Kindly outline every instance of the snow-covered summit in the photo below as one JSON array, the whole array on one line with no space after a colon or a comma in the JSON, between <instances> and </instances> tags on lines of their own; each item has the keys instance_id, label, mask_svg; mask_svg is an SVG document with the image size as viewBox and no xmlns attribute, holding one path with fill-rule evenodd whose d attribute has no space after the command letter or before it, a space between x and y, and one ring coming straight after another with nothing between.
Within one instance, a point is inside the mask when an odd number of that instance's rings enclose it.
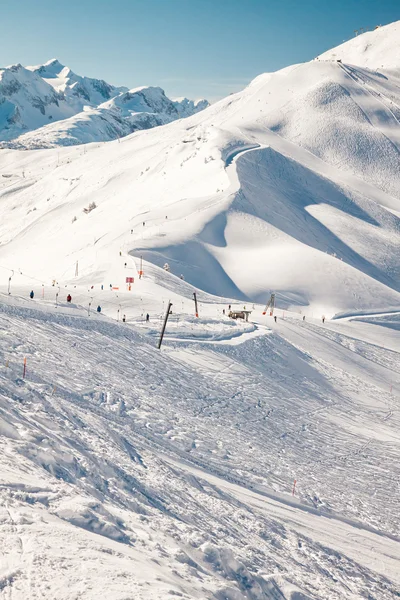
<instances>
[{"instance_id":1,"label":"snow-covered summit","mask_svg":"<svg viewBox=\"0 0 400 600\"><path fill-rule=\"evenodd\" d=\"M385 26L377 26L375 30L358 35L352 39L318 56L320 60L341 60L342 62L372 69L400 69L400 21L396 21Z\"/></svg>"},{"instance_id":2,"label":"snow-covered summit","mask_svg":"<svg viewBox=\"0 0 400 600\"><path fill-rule=\"evenodd\" d=\"M201 111L210 106L209 102L205 99L198 99L193 101L185 97L181 97L177 98L173 98L173 102L181 118L189 116Z\"/></svg>"},{"instance_id":3,"label":"snow-covered summit","mask_svg":"<svg viewBox=\"0 0 400 600\"><path fill-rule=\"evenodd\" d=\"M74 110L60 93L47 83L40 75L25 68L18 63L0 70L0 140L11 140L25 131L35 129L55 120L66 118L74 114Z\"/></svg>"},{"instance_id":4,"label":"snow-covered summit","mask_svg":"<svg viewBox=\"0 0 400 600\"><path fill-rule=\"evenodd\" d=\"M129 90L125 87L116 87L102 80L78 75L57 59L53 59L41 65L25 67L21 65L13 65L0 70L0 141L6 142L10 147L23 148L38 148L60 145L85 143L91 141L106 141L124 136L134 131L164 124L176 119L192 115L208 106L208 101L195 102L185 99L181 102L171 101L160 87L140 87Z\"/></svg>"},{"instance_id":5,"label":"snow-covered summit","mask_svg":"<svg viewBox=\"0 0 400 600\"><path fill-rule=\"evenodd\" d=\"M41 65L27 68L37 73L58 92L63 94L69 103L79 112L87 105L94 107L111 98L127 90L125 87L116 87L107 83L103 80L78 75L72 71L69 67L63 65L57 59L53 59Z\"/></svg>"}]
</instances>

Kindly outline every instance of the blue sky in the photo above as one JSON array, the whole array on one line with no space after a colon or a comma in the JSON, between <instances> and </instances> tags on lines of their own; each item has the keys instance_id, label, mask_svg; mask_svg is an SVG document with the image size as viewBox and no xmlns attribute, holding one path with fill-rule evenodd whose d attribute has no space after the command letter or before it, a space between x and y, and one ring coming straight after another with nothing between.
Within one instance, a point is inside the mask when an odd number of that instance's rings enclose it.
<instances>
[{"instance_id":1,"label":"blue sky","mask_svg":"<svg viewBox=\"0 0 400 600\"><path fill-rule=\"evenodd\" d=\"M42 63L54 57L80 74L104 79L112 84L133 87L141 85L161 85L170 96L206 97L214 100L240 89L261 72L273 71L293 63L305 61L353 36L354 29L388 23L400 19L400 0L216 0L0 0L0 66L19 62L25 65Z\"/></svg>"}]
</instances>

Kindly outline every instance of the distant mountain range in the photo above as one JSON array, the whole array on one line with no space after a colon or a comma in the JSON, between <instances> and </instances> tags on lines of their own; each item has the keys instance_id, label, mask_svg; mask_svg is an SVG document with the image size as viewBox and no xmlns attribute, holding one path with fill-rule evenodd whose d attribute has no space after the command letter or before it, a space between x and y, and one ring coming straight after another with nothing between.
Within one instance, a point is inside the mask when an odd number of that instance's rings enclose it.
<instances>
[{"instance_id":1,"label":"distant mountain range","mask_svg":"<svg viewBox=\"0 0 400 600\"><path fill-rule=\"evenodd\" d=\"M141 129L147 129L195 114L210 105L206 100L193 101L186 98L175 100L169 99L160 87L140 87L130 90L125 87L115 87L102 80L81 76L76 74L57 60L53 59L42 65L24 67L19 64L0 69L0 147L33 149L111 140L122 137Z\"/></svg>"}]
</instances>

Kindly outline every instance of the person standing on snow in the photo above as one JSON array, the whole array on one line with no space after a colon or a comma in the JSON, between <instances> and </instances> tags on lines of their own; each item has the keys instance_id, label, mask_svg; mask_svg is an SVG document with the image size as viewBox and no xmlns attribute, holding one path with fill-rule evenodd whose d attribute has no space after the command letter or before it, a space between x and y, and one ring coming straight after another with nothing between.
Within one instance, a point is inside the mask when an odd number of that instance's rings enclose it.
<instances>
[{"instance_id":1,"label":"person standing on snow","mask_svg":"<svg viewBox=\"0 0 400 600\"><path fill-rule=\"evenodd\" d=\"M30 293L30 298L33 299L34 297L34 293L32 289Z\"/></svg>"},{"instance_id":2,"label":"person standing on snow","mask_svg":"<svg viewBox=\"0 0 400 600\"><path fill-rule=\"evenodd\" d=\"M146 317L146 322L149 322L150 318L149 314L147 312Z\"/></svg>"},{"instance_id":3,"label":"person standing on snow","mask_svg":"<svg viewBox=\"0 0 400 600\"><path fill-rule=\"evenodd\" d=\"M101 307L102 306L98 305L97 310L98 313L102 312L101 311Z\"/></svg>"},{"instance_id":4,"label":"person standing on snow","mask_svg":"<svg viewBox=\"0 0 400 600\"><path fill-rule=\"evenodd\" d=\"M71 303L72 299L72 297L69 293L67 296L67 302L70 303Z\"/></svg>"}]
</instances>

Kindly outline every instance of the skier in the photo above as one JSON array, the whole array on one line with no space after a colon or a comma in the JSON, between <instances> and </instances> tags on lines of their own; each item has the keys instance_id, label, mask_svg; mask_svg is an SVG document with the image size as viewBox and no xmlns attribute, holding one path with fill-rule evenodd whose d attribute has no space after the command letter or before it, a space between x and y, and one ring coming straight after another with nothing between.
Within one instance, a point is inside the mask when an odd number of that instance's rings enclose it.
<instances>
[{"instance_id":1,"label":"skier","mask_svg":"<svg viewBox=\"0 0 400 600\"><path fill-rule=\"evenodd\" d=\"M122 252L120 251L119 250L119 255L122 256Z\"/></svg>"},{"instance_id":2,"label":"skier","mask_svg":"<svg viewBox=\"0 0 400 600\"><path fill-rule=\"evenodd\" d=\"M229 312L231 309L231 304L229 304L228 306Z\"/></svg>"},{"instance_id":3,"label":"skier","mask_svg":"<svg viewBox=\"0 0 400 600\"><path fill-rule=\"evenodd\" d=\"M274 318L275 324L277 321L277 317L275 314Z\"/></svg>"},{"instance_id":4,"label":"skier","mask_svg":"<svg viewBox=\"0 0 400 600\"><path fill-rule=\"evenodd\" d=\"M303 321L305 321L305 314L303 317Z\"/></svg>"},{"instance_id":5,"label":"skier","mask_svg":"<svg viewBox=\"0 0 400 600\"><path fill-rule=\"evenodd\" d=\"M125 324L126 321L126 316L124 313L122 320Z\"/></svg>"},{"instance_id":6,"label":"skier","mask_svg":"<svg viewBox=\"0 0 400 600\"><path fill-rule=\"evenodd\" d=\"M127 267L127 263L125 261L124 265L125 269Z\"/></svg>"},{"instance_id":7,"label":"skier","mask_svg":"<svg viewBox=\"0 0 400 600\"><path fill-rule=\"evenodd\" d=\"M325 316L322 317L322 321L324 324L325 320Z\"/></svg>"},{"instance_id":8,"label":"skier","mask_svg":"<svg viewBox=\"0 0 400 600\"><path fill-rule=\"evenodd\" d=\"M72 297L69 293L67 296L67 302L70 303L71 303L72 299Z\"/></svg>"},{"instance_id":9,"label":"skier","mask_svg":"<svg viewBox=\"0 0 400 600\"><path fill-rule=\"evenodd\" d=\"M102 283L101 288L102 291L104 289L104 285Z\"/></svg>"},{"instance_id":10,"label":"skier","mask_svg":"<svg viewBox=\"0 0 400 600\"><path fill-rule=\"evenodd\" d=\"M34 293L32 289L30 293L30 298L33 299L34 297Z\"/></svg>"},{"instance_id":11,"label":"skier","mask_svg":"<svg viewBox=\"0 0 400 600\"><path fill-rule=\"evenodd\" d=\"M149 322L150 318L149 314L147 312L146 317L146 322Z\"/></svg>"},{"instance_id":12,"label":"skier","mask_svg":"<svg viewBox=\"0 0 400 600\"><path fill-rule=\"evenodd\" d=\"M145 222L143 220L143 228L145 226Z\"/></svg>"},{"instance_id":13,"label":"skier","mask_svg":"<svg viewBox=\"0 0 400 600\"><path fill-rule=\"evenodd\" d=\"M98 305L97 310L98 313L102 312L101 311L101 307L102 306Z\"/></svg>"},{"instance_id":14,"label":"skier","mask_svg":"<svg viewBox=\"0 0 400 600\"><path fill-rule=\"evenodd\" d=\"M223 315L225 315L225 309L223 309L222 313L223 311Z\"/></svg>"}]
</instances>

